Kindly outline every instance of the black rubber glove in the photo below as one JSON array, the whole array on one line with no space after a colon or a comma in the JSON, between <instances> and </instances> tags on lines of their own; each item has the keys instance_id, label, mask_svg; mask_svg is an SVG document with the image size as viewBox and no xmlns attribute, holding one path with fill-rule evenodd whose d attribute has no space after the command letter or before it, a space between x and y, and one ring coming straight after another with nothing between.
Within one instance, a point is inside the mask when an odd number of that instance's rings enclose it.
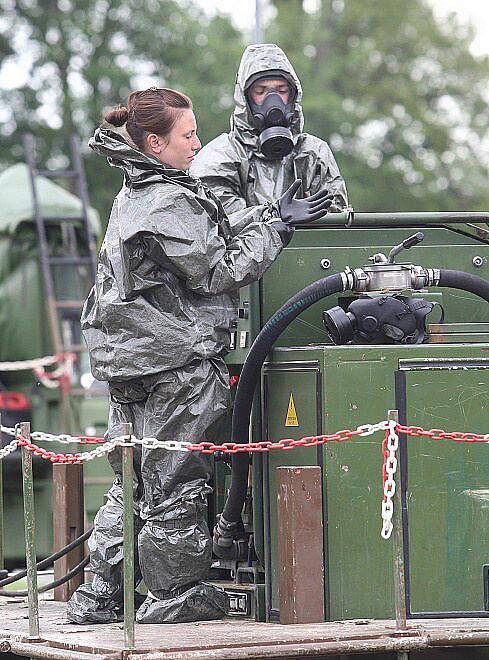
<instances>
[{"instance_id":1,"label":"black rubber glove","mask_svg":"<svg viewBox=\"0 0 489 660\"><path fill-rule=\"evenodd\" d=\"M325 190L320 191L314 195L305 199L295 199L294 196L302 184L301 180L297 179L289 188L272 206L284 223L295 226L301 224L305 224L322 217L327 213L334 200L334 194L329 193Z\"/></svg>"}]
</instances>

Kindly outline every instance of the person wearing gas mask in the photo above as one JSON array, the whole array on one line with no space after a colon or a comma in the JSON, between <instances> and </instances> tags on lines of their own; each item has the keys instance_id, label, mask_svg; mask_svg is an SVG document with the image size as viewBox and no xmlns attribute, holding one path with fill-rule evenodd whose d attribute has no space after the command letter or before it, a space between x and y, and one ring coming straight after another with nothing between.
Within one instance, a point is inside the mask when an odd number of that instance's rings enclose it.
<instances>
[{"instance_id":1,"label":"person wearing gas mask","mask_svg":"<svg viewBox=\"0 0 489 660\"><path fill-rule=\"evenodd\" d=\"M339 212L348 205L346 186L330 148L325 141L303 131L304 121L301 104L302 92L300 81L284 52L275 44L250 45L244 52L237 74L234 97L236 105L231 121L231 131L215 138L198 153L191 167L191 173L206 183L220 199L229 214L247 207L268 202L279 197L299 178L302 184L297 196L307 198L325 189L335 197L330 211Z\"/></svg>"}]
</instances>

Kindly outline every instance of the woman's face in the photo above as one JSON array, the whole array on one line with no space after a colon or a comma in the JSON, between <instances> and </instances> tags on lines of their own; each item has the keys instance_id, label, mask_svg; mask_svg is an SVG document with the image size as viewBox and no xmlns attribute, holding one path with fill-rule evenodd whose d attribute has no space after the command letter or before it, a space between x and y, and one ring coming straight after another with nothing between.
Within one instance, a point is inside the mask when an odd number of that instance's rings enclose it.
<instances>
[{"instance_id":1,"label":"woman's face","mask_svg":"<svg viewBox=\"0 0 489 660\"><path fill-rule=\"evenodd\" d=\"M163 163L173 168L185 171L189 169L196 152L201 148L201 143L196 133L197 127L194 112L190 109L184 109L168 135L164 137L153 134L146 136L150 154L154 156Z\"/></svg>"}]
</instances>

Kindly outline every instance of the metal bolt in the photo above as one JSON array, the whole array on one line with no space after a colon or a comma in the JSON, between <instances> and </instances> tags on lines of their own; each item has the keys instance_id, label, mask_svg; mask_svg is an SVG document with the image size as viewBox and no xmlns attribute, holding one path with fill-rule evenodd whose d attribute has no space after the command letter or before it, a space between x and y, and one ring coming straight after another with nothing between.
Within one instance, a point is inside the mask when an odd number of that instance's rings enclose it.
<instances>
[{"instance_id":1,"label":"metal bolt","mask_svg":"<svg viewBox=\"0 0 489 660\"><path fill-rule=\"evenodd\" d=\"M322 269L326 270L330 268L331 264L330 260L326 258L323 259L322 258L320 264Z\"/></svg>"},{"instance_id":2,"label":"metal bolt","mask_svg":"<svg viewBox=\"0 0 489 660\"><path fill-rule=\"evenodd\" d=\"M9 652L11 651L11 647L10 643L6 640L2 640L0 643L0 652L5 653Z\"/></svg>"},{"instance_id":3,"label":"metal bolt","mask_svg":"<svg viewBox=\"0 0 489 660\"><path fill-rule=\"evenodd\" d=\"M483 257L479 256L474 256L472 260L472 263L474 267L479 268L483 266L485 262L485 260Z\"/></svg>"}]
</instances>

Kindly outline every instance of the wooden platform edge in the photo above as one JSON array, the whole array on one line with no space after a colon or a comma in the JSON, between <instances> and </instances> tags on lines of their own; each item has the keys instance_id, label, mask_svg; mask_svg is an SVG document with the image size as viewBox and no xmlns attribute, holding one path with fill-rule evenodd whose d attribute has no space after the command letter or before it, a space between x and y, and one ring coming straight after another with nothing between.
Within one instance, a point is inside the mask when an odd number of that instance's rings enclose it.
<instances>
[{"instance_id":1,"label":"wooden platform edge","mask_svg":"<svg viewBox=\"0 0 489 660\"><path fill-rule=\"evenodd\" d=\"M33 641L2 636L0 632L0 653L6 653L33 658L56 660L87 660L95 658L98 660L122 660L122 652L110 653L97 653L71 650L64 645L45 639Z\"/></svg>"},{"instance_id":2,"label":"wooden platform edge","mask_svg":"<svg viewBox=\"0 0 489 660\"><path fill-rule=\"evenodd\" d=\"M126 651L123 656L125 660L182 660L233 660L280 659L334 655L396 652L403 651L420 651L443 647L484 646L489 645L489 632L481 634L461 634L459 638L427 635L389 639L384 638L372 640L367 639L326 642L290 643L232 648L228 647L220 649L171 651L167 652L159 651L142 655L136 652Z\"/></svg>"},{"instance_id":3,"label":"wooden platform edge","mask_svg":"<svg viewBox=\"0 0 489 660\"><path fill-rule=\"evenodd\" d=\"M0 633L0 653L9 653L35 658L58 660L87 660L92 657L98 660L227 660L280 659L348 654L424 651L442 647L450 647L455 648L481 646L489 646L489 630L474 630L462 625L460 628L430 631L412 627L405 630L391 630L379 635L378 631L370 635L365 630L365 636L344 638L339 635L336 639L308 639L282 641L278 639L254 643L219 646L214 643L212 648L195 648L183 647L178 650L174 647L166 651L162 649L122 649L114 651L82 643L78 644L73 640L67 643L46 638L34 641L24 635Z\"/></svg>"}]
</instances>

